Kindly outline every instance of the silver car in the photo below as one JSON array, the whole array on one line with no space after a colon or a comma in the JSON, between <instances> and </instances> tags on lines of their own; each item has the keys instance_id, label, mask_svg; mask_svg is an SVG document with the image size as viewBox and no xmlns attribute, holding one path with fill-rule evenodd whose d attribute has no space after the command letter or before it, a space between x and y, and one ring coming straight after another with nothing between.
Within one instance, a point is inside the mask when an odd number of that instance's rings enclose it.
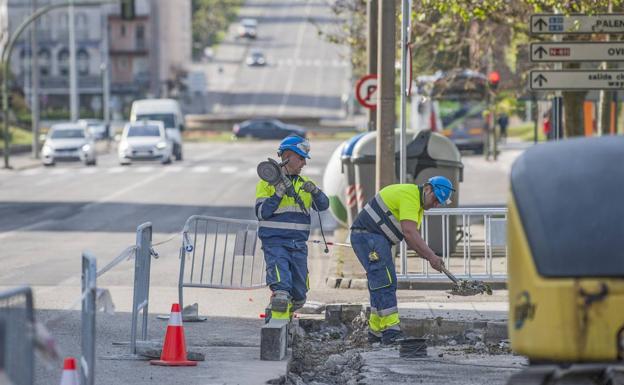
<instances>
[{"instance_id":1,"label":"silver car","mask_svg":"<svg viewBox=\"0 0 624 385\"><path fill-rule=\"evenodd\" d=\"M46 137L42 150L42 160L44 165L49 166L53 165L59 161L79 161L83 162L87 165L96 165L96 155L95 142L89 131L84 126L74 123L64 123L62 124L56 124L51 127Z\"/></svg>"},{"instance_id":2,"label":"silver car","mask_svg":"<svg viewBox=\"0 0 624 385\"><path fill-rule=\"evenodd\" d=\"M132 161L145 160L159 160L162 164L167 164L171 163L173 154L173 143L166 135L166 131L164 125L161 121L143 120L126 124L120 139L118 149L118 158L121 165L129 165Z\"/></svg>"},{"instance_id":3,"label":"silver car","mask_svg":"<svg viewBox=\"0 0 624 385\"><path fill-rule=\"evenodd\" d=\"M89 131L96 140L104 139L108 139L108 131L106 123L104 121L97 119L81 119L76 122L89 129Z\"/></svg>"}]
</instances>

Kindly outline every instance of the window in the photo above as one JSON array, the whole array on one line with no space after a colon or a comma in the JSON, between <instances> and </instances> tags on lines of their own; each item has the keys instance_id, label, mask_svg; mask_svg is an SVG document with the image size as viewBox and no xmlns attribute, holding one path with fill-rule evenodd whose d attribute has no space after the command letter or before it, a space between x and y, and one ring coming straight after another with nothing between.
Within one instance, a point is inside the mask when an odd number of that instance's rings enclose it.
<instances>
[{"instance_id":1,"label":"window","mask_svg":"<svg viewBox=\"0 0 624 385\"><path fill-rule=\"evenodd\" d=\"M126 33L126 28L124 24L122 24L121 27L121 36L124 37L125 37Z\"/></svg>"},{"instance_id":2,"label":"window","mask_svg":"<svg viewBox=\"0 0 624 385\"><path fill-rule=\"evenodd\" d=\"M88 39L89 35L88 20L88 18L86 14L82 12L76 14L76 34L79 39Z\"/></svg>"},{"instance_id":3,"label":"window","mask_svg":"<svg viewBox=\"0 0 624 385\"><path fill-rule=\"evenodd\" d=\"M39 49L38 58L38 62L40 74L43 76L48 76L50 73L50 67L51 65L50 60L51 56L50 51L44 48L40 50Z\"/></svg>"},{"instance_id":4,"label":"window","mask_svg":"<svg viewBox=\"0 0 624 385\"><path fill-rule=\"evenodd\" d=\"M31 50L23 49L20 52L20 65L21 73L27 73L31 70L29 68L31 64L30 61L31 56L30 51Z\"/></svg>"},{"instance_id":5,"label":"window","mask_svg":"<svg viewBox=\"0 0 624 385\"><path fill-rule=\"evenodd\" d=\"M145 29L143 25L137 25L136 28L135 32L136 42L136 48L140 50L145 49Z\"/></svg>"},{"instance_id":6,"label":"window","mask_svg":"<svg viewBox=\"0 0 624 385\"><path fill-rule=\"evenodd\" d=\"M59 74L65 76L69 74L69 52L66 48L62 48L59 52L57 56L59 72Z\"/></svg>"},{"instance_id":7,"label":"window","mask_svg":"<svg viewBox=\"0 0 624 385\"><path fill-rule=\"evenodd\" d=\"M79 74L82 75L87 75L89 72L89 55L87 51L83 49L80 49L77 53L77 69Z\"/></svg>"}]
</instances>

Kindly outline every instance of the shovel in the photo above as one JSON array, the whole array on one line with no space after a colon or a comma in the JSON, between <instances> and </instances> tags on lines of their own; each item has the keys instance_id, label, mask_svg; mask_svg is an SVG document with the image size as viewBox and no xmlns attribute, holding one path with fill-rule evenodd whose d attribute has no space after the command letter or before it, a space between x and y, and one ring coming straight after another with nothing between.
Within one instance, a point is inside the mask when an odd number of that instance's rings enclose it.
<instances>
[{"instance_id":1,"label":"shovel","mask_svg":"<svg viewBox=\"0 0 624 385\"><path fill-rule=\"evenodd\" d=\"M454 283L453 287L451 290L451 294L463 296L469 296L486 293L490 295L493 293L489 285L482 281L474 280L470 281L457 279L454 275L443 266L442 265L441 269L444 274Z\"/></svg>"}]
</instances>

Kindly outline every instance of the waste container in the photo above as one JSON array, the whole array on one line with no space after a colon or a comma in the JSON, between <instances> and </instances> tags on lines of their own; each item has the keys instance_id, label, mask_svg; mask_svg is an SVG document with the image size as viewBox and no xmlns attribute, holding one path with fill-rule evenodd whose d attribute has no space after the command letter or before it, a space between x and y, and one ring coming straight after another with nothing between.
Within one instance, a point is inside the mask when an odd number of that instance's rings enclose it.
<instances>
[{"instance_id":1,"label":"waste container","mask_svg":"<svg viewBox=\"0 0 624 385\"><path fill-rule=\"evenodd\" d=\"M346 188L344 192L346 206L348 227L350 227L358 213L357 198L357 191L358 191L355 180L356 180L355 176L354 165L351 159L355 146L361 138L368 133L361 133L352 137L344 144L341 155L341 171L344 177L346 184Z\"/></svg>"},{"instance_id":2,"label":"waste container","mask_svg":"<svg viewBox=\"0 0 624 385\"><path fill-rule=\"evenodd\" d=\"M357 204L358 212L362 210L366 203L376 194L375 187L376 172L375 168L376 162L376 140L377 132L368 132L355 144L351 158L351 162L354 168L356 189L357 191ZM395 151L397 154L400 149L400 130L395 130ZM407 143L410 143L416 135L416 131L408 130L406 134Z\"/></svg>"},{"instance_id":3,"label":"waste container","mask_svg":"<svg viewBox=\"0 0 624 385\"><path fill-rule=\"evenodd\" d=\"M418 184L423 184L430 178L434 176L444 176L452 182L455 189L452 198L452 203L448 207L457 207L460 196L460 183L463 179L463 166L460 153L456 146L451 140L444 136L428 130L419 132L413 140L407 144L406 153L407 162L406 171L406 181ZM443 229L441 216L433 216L428 218L428 244L438 255L443 253ZM446 230L448 235L447 244L449 254L455 250L456 244L456 236L455 232L457 221L456 216L450 216ZM397 153L396 164L396 173L398 178L400 168L399 155Z\"/></svg>"},{"instance_id":4,"label":"waste container","mask_svg":"<svg viewBox=\"0 0 624 385\"><path fill-rule=\"evenodd\" d=\"M453 195L451 207L457 207L459 199L459 183L463 178L463 167L460 154L456 146L448 138L428 130L416 132L407 130L406 163L406 183L424 184L431 176L441 175L450 179L456 190ZM358 212L362 210L364 206L375 194L376 132L370 132L361 137L355 145L350 160L353 166L357 194L357 204ZM441 217L435 217L428 221L428 245L437 253L443 253L443 231ZM456 241L455 236L456 218L450 217L448 224L447 234L449 234L447 246L450 253L455 250ZM399 180L400 160L400 131L395 130L395 170L396 184Z\"/></svg>"}]
</instances>

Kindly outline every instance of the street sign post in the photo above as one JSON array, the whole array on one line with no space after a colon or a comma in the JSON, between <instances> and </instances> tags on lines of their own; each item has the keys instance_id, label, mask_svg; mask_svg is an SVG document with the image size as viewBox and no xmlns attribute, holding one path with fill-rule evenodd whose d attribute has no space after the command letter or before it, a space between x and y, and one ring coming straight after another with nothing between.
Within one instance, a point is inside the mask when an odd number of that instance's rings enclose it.
<instances>
[{"instance_id":1,"label":"street sign post","mask_svg":"<svg viewBox=\"0 0 624 385\"><path fill-rule=\"evenodd\" d=\"M624 90L624 69L622 70L566 70L562 71L550 70L531 70L529 80L530 90L537 91L567 90L572 91L595 90Z\"/></svg>"},{"instance_id":2,"label":"street sign post","mask_svg":"<svg viewBox=\"0 0 624 385\"><path fill-rule=\"evenodd\" d=\"M531 43L530 48L531 55L530 56L532 62L574 62L619 61L624 61L624 42L542 42L538 43Z\"/></svg>"},{"instance_id":3,"label":"street sign post","mask_svg":"<svg viewBox=\"0 0 624 385\"><path fill-rule=\"evenodd\" d=\"M376 74L370 74L363 77L357 82L356 87L356 97L360 104L365 107L369 109L376 109L377 105L378 93L378 80Z\"/></svg>"},{"instance_id":4,"label":"street sign post","mask_svg":"<svg viewBox=\"0 0 624 385\"><path fill-rule=\"evenodd\" d=\"M595 33L614 34L624 33L624 13L611 13L609 14L596 14L592 15L578 14L562 15L564 14L531 14L529 28L531 34L591 34Z\"/></svg>"}]
</instances>

